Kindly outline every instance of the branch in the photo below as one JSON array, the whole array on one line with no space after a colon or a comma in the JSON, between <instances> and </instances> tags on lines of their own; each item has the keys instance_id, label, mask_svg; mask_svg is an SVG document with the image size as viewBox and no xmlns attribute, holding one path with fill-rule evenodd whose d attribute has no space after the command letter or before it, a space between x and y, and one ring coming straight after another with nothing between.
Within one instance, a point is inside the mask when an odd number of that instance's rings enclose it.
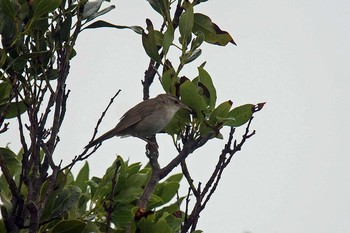
<instances>
[{"instance_id":1,"label":"branch","mask_svg":"<svg viewBox=\"0 0 350 233\"><path fill-rule=\"evenodd\" d=\"M170 163L160 170L160 179L164 178L166 176L176 167L183 161L187 158L189 154L193 153L193 151L199 148L205 144L212 136L213 135L209 134L204 137L201 137L201 136L194 140L187 140L183 146L183 148L180 152Z\"/></svg>"},{"instance_id":2,"label":"branch","mask_svg":"<svg viewBox=\"0 0 350 233\"><path fill-rule=\"evenodd\" d=\"M158 157L159 155L158 148L155 147L153 143L156 143L154 135L151 139L152 141L146 145L146 155L149 159L149 162L152 169L152 173L150 178L141 196L138 201L137 205L139 208L138 212L135 214L136 218L139 218L143 216L145 212L148 201L151 195L154 191L156 186L160 180L160 166L158 162Z\"/></svg>"},{"instance_id":3,"label":"branch","mask_svg":"<svg viewBox=\"0 0 350 233\"><path fill-rule=\"evenodd\" d=\"M98 132L98 129L100 125L102 122L102 121L110 107L114 101L114 99L118 96L121 91L120 88L112 98L111 98L109 103L105 109L102 113L101 116L98 121L94 129L94 132L92 137L90 141L90 142L94 140Z\"/></svg>"},{"instance_id":4,"label":"branch","mask_svg":"<svg viewBox=\"0 0 350 233\"><path fill-rule=\"evenodd\" d=\"M109 233L111 229L110 227L111 225L112 219L112 215L115 210L114 198L115 194L116 185L117 181L116 182L117 173L121 164L121 163L118 159L116 162L116 166L112 180L112 184L110 196L109 201L109 205L106 204L106 201L103 205L107 213L106 224L106 233Z\"/></svg>"},{"instance_id":5,"label":"branch","mask_svg":"<svg viewBox=\"0 0 350 233\"><path fill-rule=\"evenodd\" d=\"M83 152L79 155L75 156L71 163L62 168L61 171L68 169L71 169L78 161L82 161L86 159L95 152L99 148L101 144L97 144L90 153L87 153L89 149L90 148L85 148ZM118 96L121 91L122 90L118 90L116 94L111 98L109 103L105 109L102 113L100 118L98 120L96 126L95 126L93 135L90 141L90 142L94 140L98 132L98 129L101 123L107 112L114 101L114 99Z\"/></svg>"},{"instance_id":6,"label":"branch","mask_svg":"<svg viewBox=\"0 0 350 233\"><path fill-rule=\"evenodd\" d=\"M196 202L194 207L189 217L184 223L182 228L182 232L187 232L191 227L191 231L195 230L201 212L206 206L211 197L214 193L221 179L224 170L230 162L233 157L237 152L241 150L242 147L246 141L248 139L255 134L255 130L251 133L249 128L254 117L251 117L246 127L245 133L242 136L241 142L237 143L236 139L233 143L233 136L235 132L235 128L231 128L228 140L224 147L221 154L220 153L219 159L211 176L207 182L202 192L199 191L199 197L196 198ZM231 149L232 144L233 144L233 148ZM229 154L229 157L226 156Z\"/></svg>"},{"instance_id":7,"label":"branch","mask_svg":"<svg viewBox=\"0 0 350 233\"><path fill-rule=\"evenodd\" d=\"M184 159L181 163L181 166L183 174L185 177L189 185L189 188L193 193L196 197L198 197L200 193L198 191L195 187L193 183L193 179L191 177L187 167L186 162Z\"/></svg>"}]
</instances>

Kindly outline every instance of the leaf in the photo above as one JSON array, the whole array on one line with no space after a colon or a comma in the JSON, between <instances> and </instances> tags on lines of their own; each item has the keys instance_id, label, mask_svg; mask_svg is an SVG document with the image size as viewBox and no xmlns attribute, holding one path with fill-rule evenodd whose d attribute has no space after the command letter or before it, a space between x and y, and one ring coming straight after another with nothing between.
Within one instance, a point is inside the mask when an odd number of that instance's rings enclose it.
<instances>
[{"instance_id":1,"label":"leaf","mask_svg":"<svg viewBox=\"0 0 350 233\"><path fill-rule=\"evenodd\" d=\"M165 128L164 131L170 135L175 135L175 134L179 135L185 128L185 126L189 124L191 120L190 119L190 115L189 111L184 109L180 109L175 115Z\"/></svg>"},{"instance_id":2,"label":"leaf","mask_svg":"<svg viewBox=\"0 0 350 233\"><path fill-rule=\"evenodd\" d=\"M112 5L100 11L96 12L91 15L87 17L86 22L92 21L94 19L100 16L105 14L114 9L115 9L115 5Z\"/></svg>"},{"instance_id":3,"label":"leaf","mask_svg":"<svg viewBox=\"0 0 350 233\"><path fill-rule=\"evenodd\" d=\"M78 174L76 179L75 184L76 185L83 191L81 192L85 192L87 187L87 182L89 178L89 166L87 162L86 161L84 165L81 169Z\"/></svg>"},{"instance_id":4,"label":"leaf","mask_svg":"<svg viewBox=\"0 0 350 233\"><path fill-rule=\"evenodd\" d=\"M168 51L170 46L172 43L174 39L174 29L172 25L173 24L169 24L166 31L165 30L163 41L163 51L164 55L166 55Z\"/></svg>"},{"instance_id":5,"label":"leaf","mask_svg":"<svg viewBox=\"0 0 350 233\"><path fill-rule=\"evenodd\" d=\"M4 222L1 218L0 223L0 232L7 232L5 226Z\"/></svg>"},{"instance_id":6,"label":"leaf","mask_svg":"<svg viewBox=\"0 0 350 233\"><path fill-rule=\"evenodd\" d=\"M195 114L196 118L200 120L200 121L204 119L203 112L205 109L206 111L206 105L203 99L199 93L198 92L197 88L190 80L186 80L185 82L180 85L180 93L182 102L184 103L191 108L195 110Z\"/></svg>"},{"instance_id":7,"label":"leaf","mask_svg":"<svg viewBox=\"0 0 350 233\"><path fill-rule=\"evenodd\" d=\"M249 121L249 120L252 116L254 108L254 105L252 104L246 104L235 108L228 113L227 115L227 119L228 119L225 123L225 125L233 127L238 127L244 124Z\"/></svg>"},{"instance_id":8,"label":"leaf","mask_svg":"<svg viewBox=\"0 0 350 233\"><path fill-rule=\"evenodd\" d=\"M78 233L83 232L87 224L82 221L76 220L62 220L54 226L51 232L52 233Z\"/></svg>"},{"instance_id":9,"label":"leaf","mask_svg":"<svg viewBox=\"0 0 350 233\"><path fill-rule=\"evenodd\" d=\"M180 182L183 176L183 174L181 173L177 173L179 174L175 174L171 176L168 178L167 179L165 182Z\"/></svg>"},{"instance_id":10,"label":"leaf","mask_svg":"<svg viewBox=\"0 0 350 233\"><path fill-rule=\"evenodd\" d=\"M147 0L150 4L152 8L156 11L162 16L165 18L167 18L169 16L169 12L170 4L168 0Z\"/></svg>"},{"instance_id":11,"label":"leaf","mask_svg":"<svg viewBox=\"0 0 350 233\"><path fill-rule=\"evenodd\" d=\"M228 113L229 113L230 109L232 105L232 101L229 100L222 103L217 107L214 110L211 115L209 119L209 125L213 126L216 125L217 122L220 122L220 118L226 118Z\"/></svg>"},{"instance_id":12,"label":"leaf","mask_svg":"<svg viewBox=\"0 0 350 233\"><path fill-rule=\"evenodd\" d=\"M25 106L24 102L21 101L17 103L13 102L11 103L7 106L6 104L0 105L0 112L1 114L4 110L5 112L5 119L10 119L18 116L18 114L20 115L24 113L27 109L26 104Z\"/></svg>"},{"instance_id":13,"label":"leaf","mask_svg":"<svg viewBox=\"0 0 350 233\"><path fill-rule=\"evenodd\" d=\"M70 37L72 21L72 15L71 13L67 13L65 19L62 23L60 27L60 37L62 41L68 41Z\"/></svg>"},{"instance_id":14,"label":"leaf","mask_svg":"<svg viewBox=\"0 0 350 233\"><path fill-rule=\"evenodd\" d=\"M173 92L175 89L175 84L173 75L175 75L175 72L173 68L166 70L163 74L161 78L161 83L166 93L173 93Z\"/></svg>"},{"instance_id":15,"label":"leaf","mask_svg":"<svg viewBox=\"0 0 350 233\"><path fill-rule=\"evenodd\" d=\"M161 1L157 0L147 0L153 9L158 12L158 13L162 15L161 5Z\"/></svg>"},{"instance_id":16,"label":"leaf","mask_svg":"<svg viewBox=\"0 0 350 233\"><path fill-rule=\"evenodd\" d=\"M7 102L10 95L11 89L11 84L8 82L6 81L4 81L0 83L0 105Z\"/></svg>"},{"instance_id":17,"label":"leaf","mask_svg":"<svg viewBox=\"0 0 350 233\"><path fill-rule=\"evenodd\" d=\"M156 223L154 232L161 233L172 233L172 231L170 227L164 219L161 220Z\"/></svg>"},{"instance_id":18,"label":"leaf","mask_svg":"<svg viewBox=\"0 0 350 233\"><path fill-rule=\"evenodd\" d=\"M191 35L194 23L194 19L193 6L188 2L184 2L184 4L185 12L180 16L179 23L179 29L182 40L182 43L183 45L186 40L187 42L187 38Z\"/></svg>"},{"instance_id":19,"label":"leaf","mask_svg":"<svg viewBox=\"0 0 350 233\"><path fill-rule=\"evenodd\" d=\"M194 13L194 18L193 33L195 33L199 31L203 32L205 36L204 40L208 43L224 46L228 43L236 44L229 33L225 31L223 31L214 23L212 21L209 17L203 14L198 13Z\"/></svg>"},{"instance_id":20,"label":"leaf","mask_svg":"<svg viewBox=\"0 0 350 233\"><path fill-rule=\"evenodd\" d=\"M193 61L200 56L202 52L201 49L197 49L191 53L190 54L189 56L185 57L185 62L181 62L184 64L187 64Z\"/></svg>"},{"instance_id":21,"label":"leaf","mask_svg":"<svg viewBox=\"0 0 350 233\"><path fill-rule=\"evenodd\" d=\"M91 221L87 221L86 226L86 227L83 232L86 233L102 233L102 232L99 227L98 225L99 224Z\"/></svg>"},{"instance_id":22,"label":"leaf","mask_svg":"<svg viewBox=\"0 0 350 233\"><path fill-rule=\"evenodd\" d=\"M82 194L81 190L79 187L72 185L68 185L63 188L58 194L57 198L56 198L51 212L51 216L55 216L60 215L64 212L71 213L75 213L79 210L78 209L79 200Z\"/></svg>"},{"instance_id":23,"label":"leaf","mask_svg":"<svg viewBox=\"0 0 350 233\"><path fill-rule=\"evenodd\" d=\"M191 45L191 50L194 50L198 48L203 42L205 37L203 32L202 31L198 31L195 33L196 37L196 38L193 39Z\"/></svg>"},{"instance_id":24,"label":"leaf","mask_svg":"<svg viewBox=\"0 0 350 233\"><path fill-rule=\"evenodd\" d=\"M138 26L127 26L111 24L111 23L101 20L99 20L87 26L83 29L81 30L96 28L101 28L108 27L120 29L130 29L137 33L138 34L142 34L144 30L143 29L142 27Z\"/></svg>"},{"instance_id":25,"label":"leaf","mask_svg":"<svg viewBox=\"0 0 350 233\"><path fill-rule=\"evenodd\" d=\"M2 11L13 20L15 20L16 16L16 11L11 2L11 0L1 0L0 4L1 4Z\"/></svg>"},{"instance_id":26,"label":"leaf","mask_svg":"<svg viewBox=\"0 0 350 233\"><path fill-rule=\"evenodd\" d=\"M104 1L105 0L96 0L94 1L88 1L84 6L84 10L82 16L83 16L83 20L84 19L90 18L89 17L94 15L99 10L101 6Z\"/></svg>"},{"instance_id":27,"label":"leaf","mask_svg":"<svg viewBox=\"0 0 350 233\"><path fill-rule=\"evenodd\" d=\"M203 95L208 99L208 104L212 110L215 107L217 96L215 87L209 74L204 68L200 67L198 67L198 68L199 75L197 84L200 88L202 84L205 88L206 88L208 93L205 93L204 91Z\"/></svg>"},{"instance_id":28,"label":"leaf","mask_svg":"<svg viewBox=\"0 0 350 233\"><path fill-rule=\"evenodd\" d=\"M163 42L164 36L160 31L156 30L154 30L154 36L157 48L160 47L164 46L163 45Z\"/></svg>"},{"instance_id":29,"label":"leaf","mask_svg":"<svg viewBox=\"0 0 350 233\"><path fill-rule=\"evenodd\" d=\"M159 191L156 186L156 189L154 193L154 194L162 198L163 202L162 204L164 204L168 202L174 197L178 190L180 185L179 183L174 181L175 182L166 182L159 186L161 187Z\"/></svg>"},{"instance_id":30,"label":"leaf","mask_svg":"<svg viewBox=\"0 0 350 233\"><path fill-rule=\"evenodd\" d=\"M39 17L44 14L50 12L54 11L56 9L60 6L62 0L34 0L32 6L32 7L34 14L33 16L34 18Z\"/></svg>"},{"instance_id":31,"label":"leaf","mask_svg":"<svg viewBox=\"0 0 350 233\"><path fill-rule=\"evenodd\" d=\"M147 35L144 31L142 34L142 43L145 50L148 56L152 59L159 63L163 63L161 62L161 58L158 52L158 50L155 37L155 32L152 23L149 19L146 20L148 33Z\"/></svg>"},{"instance_id":32,"label":"leaf","mask_svg":"<svg viewBox=\"0 0 350 233\"><path fill-rule=\"evenodd\" d=\"M7 148L0 148L1 152L1 155L5 165L6 165L10 173L12 177L21 173L21 163L18 159L16 154L14 152Z\"/></svg>"}]
</instances>

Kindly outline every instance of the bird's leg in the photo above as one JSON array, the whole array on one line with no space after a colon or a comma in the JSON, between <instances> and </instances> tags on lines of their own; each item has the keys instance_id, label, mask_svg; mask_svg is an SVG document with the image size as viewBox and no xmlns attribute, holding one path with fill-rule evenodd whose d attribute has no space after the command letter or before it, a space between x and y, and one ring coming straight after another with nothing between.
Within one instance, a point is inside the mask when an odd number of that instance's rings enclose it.
<instances>
[{"instance_id":1,"label":"bird's leg","mask_svg":"<svg viewBox=\"0 0 350 233\"><path fill-rule=\"evenodd\" d=\"M154 135L150 137L138 137L148 143L146 146L146 149L149 150L149 146L150 146L154 147L152 148L158 150L159 147L156 140L155 136Z\"/></svg>"}]
</instances>

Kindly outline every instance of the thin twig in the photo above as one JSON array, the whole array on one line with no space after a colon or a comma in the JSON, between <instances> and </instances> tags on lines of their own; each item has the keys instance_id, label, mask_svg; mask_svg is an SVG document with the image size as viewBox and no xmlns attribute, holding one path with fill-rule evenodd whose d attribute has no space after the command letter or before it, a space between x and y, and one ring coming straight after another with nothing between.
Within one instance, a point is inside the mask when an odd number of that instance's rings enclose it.
<instances>
[{"instance_id":1,"label":"thin twig","mask_svg":"<svg viewBox=\"0 0 350 233\"><path fill-rule=\"evenodd\" d=\"M101 144L97 144L88 154L89 148L85 148L83 152L81 154L77 155L73 158L71 163L62 168L61 171L68 169L70 170L78 161L82 161L86 159L95 152L99 148ZM94 129L94 132L90 141L90 142L94 140L98 132L98 129L107 112L114 101L114 100L119 94L121 90L118 90L116 94L111 98L109 103L105 109L102 113L100 118L98 120Z\"/></svg>"},{"instance_id":2,"label":"thin twig","mask_svg":"<svg viewBox=\"0 0 350 233\"><path fill-rule=\"evenodd\" d=\"M105 203L103 205L107 213L106 224L106 233L109 233L111 229L112 215L115 210L115 206L116 208L114 201L115 192L117 180L116 179L119 168L121 164L120 160L117 160L116 162L116 166L115 168L113 177L111 181L112 183L110 196L109 200L109 204Z\"/></svg>"}]
</instances>

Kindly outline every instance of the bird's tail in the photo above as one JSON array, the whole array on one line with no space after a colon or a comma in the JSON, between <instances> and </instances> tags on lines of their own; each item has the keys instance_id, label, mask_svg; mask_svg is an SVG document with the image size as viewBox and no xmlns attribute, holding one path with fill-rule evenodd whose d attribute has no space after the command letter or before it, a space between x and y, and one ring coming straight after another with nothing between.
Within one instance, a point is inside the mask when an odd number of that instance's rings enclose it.
<instances>
[{"instance_id":1,"label":"bird's tail","mask_svg":"<svg viewBox=\"0 0 350 233\"><path fill-rule=\"evenodd\" d=\"M88 143L89 144L85 146L85 149L87 149L99 144L108 139L114 137L112 136L116 136L115 131L115 129L111 129L111 130L102 135L96 139Z\"/></svg>"}]
</instances>

